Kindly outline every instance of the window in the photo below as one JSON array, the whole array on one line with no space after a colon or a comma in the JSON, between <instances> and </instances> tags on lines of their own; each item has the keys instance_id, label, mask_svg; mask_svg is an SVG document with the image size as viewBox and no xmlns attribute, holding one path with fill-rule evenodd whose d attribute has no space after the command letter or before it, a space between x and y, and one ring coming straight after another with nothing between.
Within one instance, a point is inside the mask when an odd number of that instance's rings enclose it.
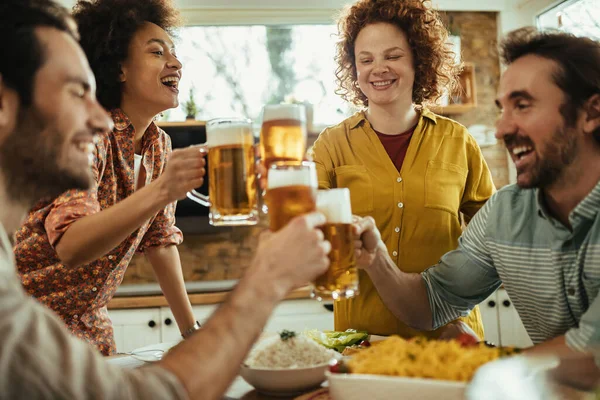
<instances>
[{"instance_id":1,"label":"window","mask_svg":"<svg viewBox=\"0 0 600 400\"><path fill-rule=\"evenodd\" d=\"M586 36L600 41L600 6L597 0L569 0L563 2L548 9L541 13L537 17L537 24L539 28L554 28L569 32L579 36Z\"/></svg>"},{"instance_id":2,"label":"window","mask_svg":"<svg viewBox=\"0 0 600 400\"><path fill-rule=\"evenodd\" d=\"M294 25L196 26L182 28L178 34L177 53L183 64L183 78L179 87L180 107L165 113L164 119L173 121L186 119L185 106L192 94L197 111L196 119L205 120L216 117L241 116L255 120L259 118L262 106L268 103L291 102L302 102L312 107L314 126L311 130L310 116L308 122L309 130L317 131L323 126L338 123L353 112L350 106L334 93L336 88L334 72L336 65L334 59L337 28L329 23L308 25Z\"/></svg>"}]
</instances>

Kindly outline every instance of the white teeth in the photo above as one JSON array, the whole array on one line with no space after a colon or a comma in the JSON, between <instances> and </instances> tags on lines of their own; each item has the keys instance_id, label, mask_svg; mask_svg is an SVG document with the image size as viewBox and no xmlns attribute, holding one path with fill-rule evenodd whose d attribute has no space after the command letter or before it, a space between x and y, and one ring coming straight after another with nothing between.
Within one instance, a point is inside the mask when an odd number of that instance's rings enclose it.
<instances>
[{"instance_id":1,"label":"white teeth","mask_svg":"<svg viewBox=\"0 0 600 400\"><path fill-rule=\"evenodd\" d=\"M528 146L519 146L521 147L516 147L512 149L512 153L517 156L519 156L524 153L532 150L532 148Z\"/></svg>"},{"instance_id":2,"label":"white teeth","mask_svg":"<svg viewBox=\"0 0 600 400\"><path fill-rule=\"evenodd\" d=\"M392 83L392 80L390 80L386 81L373 82L371 83L375 86L384 86L388 85Z\"/></svg>"},{"instance_id":3,"label":"white teeth","mask_svg":"<svg viewBox=\"0 0 600 400\"><path fill-rule=\"evenodd\" d=\"M161 80L162 83L173 82L177 83L179 82L179 78L174 76L169 76L171 77L166 77L162 79Z\"/></svg>"}]
</instances>

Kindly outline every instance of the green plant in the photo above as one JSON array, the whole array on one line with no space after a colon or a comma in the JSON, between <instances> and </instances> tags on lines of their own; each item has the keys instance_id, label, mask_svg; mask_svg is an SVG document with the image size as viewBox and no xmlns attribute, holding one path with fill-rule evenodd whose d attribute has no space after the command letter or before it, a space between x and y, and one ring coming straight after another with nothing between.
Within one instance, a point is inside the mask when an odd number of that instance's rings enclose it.
<instances>
[{"instance_id":1,"label":"green plant","mask_svg":"<svg viewBox=\"0 0 600 400\"><path fill-rule=\"evenodd\" d=\"M183 103L183 107L186 113L186 118L190 119L194 119L195 117L198 112L197 106L194 99L194 94L195 90L193 86L189 92L189 100Z\"/></svg>"}]
</instances>

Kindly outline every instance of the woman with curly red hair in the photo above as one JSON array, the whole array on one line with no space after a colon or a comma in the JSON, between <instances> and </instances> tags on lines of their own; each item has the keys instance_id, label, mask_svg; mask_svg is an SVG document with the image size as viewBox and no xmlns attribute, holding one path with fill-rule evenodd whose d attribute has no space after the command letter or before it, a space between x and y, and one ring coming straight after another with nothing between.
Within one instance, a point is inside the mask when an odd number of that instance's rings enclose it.
<instances>
[{"instance_id":1,"label":"woman with curly red hair","mask_svg":"<svg viewBox=\"0 0 600 400\"><path fill-rule=\"evenodd\" d=\"M135 252L143 252L149 260L178 325L184 336L198 328L185 288L177 245L182 242L182 234L174 224L175 202L203 182L204 158L198 147L172 151L170 137L153 122L156 115L178 105L178 87L182 66L176 55L170 32L177 24L178 14L169 0L81 0L75 6L74 17L79 27L81 42L97 81L97 95L101 106L110 111L115 128L97 136L91 165L96 183L91 191L69 191L56 198L41 202L30 212L24 225L16 234L15 256L24 287L33 296L56 312L75 335L90 342L106 356L116 351L111 322L105 307L114 295Z\"/></svg>"},{"instance_id":2,"label":"woman with curly red hair","mask_svg":"<svg viewBox=\"0 0 600 400\"><path fill-rule=\"evenodd\" d=\"M340 96L363 109L341 123L322 132L312 148L312 156L317 165L320 188L346 187L350 189L353 213L373 217L385 244L380 251L388 251L398 267L407 272L419 272L436 263L441 255L456 248L461 231L461 212L468 221L495 191L491 175L476 142L462 125L450 119L434 114L426 106L439 98L445 88L453 90L461 67L455 63L453 52L447 46L448 34L438 14L426 0L360 0L344 10L338 21L339 35L336 58L338 65L336 72ZM448 337L468 328L460 320L435 332L418 332L399 321L388 309L379 293L384 287L373 282L366 271L360 271L360 296L335 303L335 330L352 328L382 335ZM463 320L482 339L483 333L479 310L475 310Z\"/></svg>"}]
</instances>

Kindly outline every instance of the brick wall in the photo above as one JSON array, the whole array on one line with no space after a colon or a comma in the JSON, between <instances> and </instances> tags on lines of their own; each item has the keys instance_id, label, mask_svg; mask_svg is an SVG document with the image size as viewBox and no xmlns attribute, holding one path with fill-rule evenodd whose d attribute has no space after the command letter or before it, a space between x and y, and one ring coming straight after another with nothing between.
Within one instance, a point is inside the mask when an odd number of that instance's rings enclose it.
<instances>
[{"instance_id":1,"label":"brick wall","mask_svg":"<svg viewBox=\"0 0 600 400\"><path fill-rule=\"evenodd\" d=\"M450 116L466 126L476 124L493 125L497 116L494 100L499 77L499 61L495 50L497 42L497 14L486 12L452 12L446 14L446 17L452 16L454 23L460 31L463 60L475 63L478 104L477 108L462 115ZM263 228L259 227L239 227L223 233L206 235L198 235L186 234L184 243L179 247L186 280L218 280L239 278L249 263L258 241L258 235ZM491 170L494 181L498 188L508 183L508 168L505 148L500 144L482 149L485 158ZM151 268L142 255L136 257L129 267L124 279L124 283L134 283L151 282L155 280Z\"/></svg>"}]
</instances>

